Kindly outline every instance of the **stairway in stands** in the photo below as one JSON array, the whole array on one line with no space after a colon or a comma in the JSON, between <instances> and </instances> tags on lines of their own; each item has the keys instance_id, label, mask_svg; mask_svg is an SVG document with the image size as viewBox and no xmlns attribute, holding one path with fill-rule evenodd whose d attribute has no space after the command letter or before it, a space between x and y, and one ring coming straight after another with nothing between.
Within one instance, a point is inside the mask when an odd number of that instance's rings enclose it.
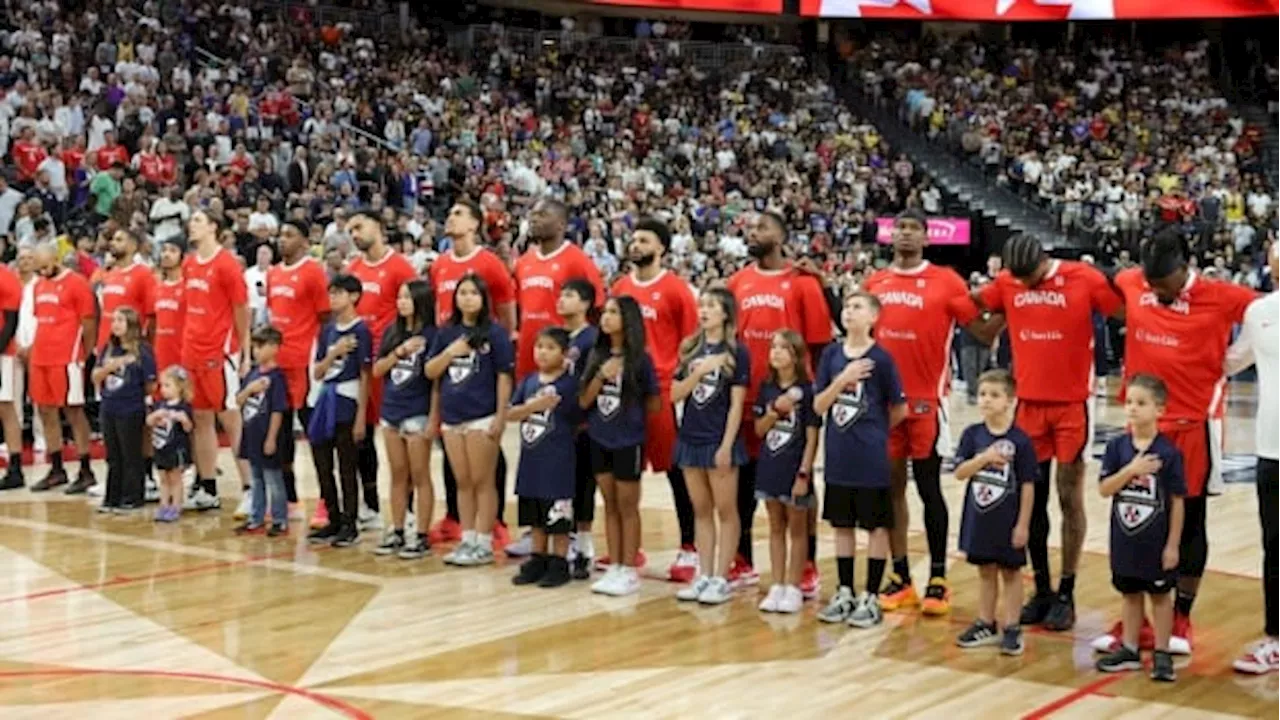
<instances>
[{"instance_id":1,"label":"stairway in stands","mask_svg":"<svg viewBox=\"0 0 1280 720\"><path fill-rule=\"evenodd\" d=\"M1268 113L1265 108L1257 105L1247 104L1240 107L1241 114L1248 124L1260 126L1263 130L1263 137L1262 160L1266 169L1266 175L1272 192L1280 187L1280 179L1277 166L1280 161L1280 149L1277 144L1280 140L1280 131L1278 131L1276 117Z\"/></svg>"}]
</instances>

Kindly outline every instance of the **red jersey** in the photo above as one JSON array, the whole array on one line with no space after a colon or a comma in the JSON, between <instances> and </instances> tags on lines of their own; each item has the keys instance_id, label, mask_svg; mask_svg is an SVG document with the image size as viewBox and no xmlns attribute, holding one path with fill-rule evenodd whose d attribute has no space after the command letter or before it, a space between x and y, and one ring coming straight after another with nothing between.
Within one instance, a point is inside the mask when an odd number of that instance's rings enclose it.
<instances>
[{"instance_id":1,"label":"red jersey","mask_svg":"<svg viewBox=\"0 0 1280 720\"><path fill-rule=\"evenodd\" d=\"M246 306L248 300L246 282L240 264L229 251L220 248L209 259L201 259L195 251L184 260L185 299L187 312L183 330L182 351L183 364L190 369L199 363L226 359L234 356L241 351L234 320L234 308Z\"/></svg>"},{"instance_id":2,"label":"red jersey","mask_svg":"<svg viewBox=\"0 0 1280 720\"><path fill-rule=\"evenodd\" d=\"M1004 270L980 290L980 300L988 310L1005 314L1007 319L1018 399L1066 403L1087 401L1093 392L1094 372L1094 332L1092 317L1094 311L1108 317L1120 307L1122 300L1099 270L1085 263L1055 259L1043 279L1034 287L1028 287Z\"/></svg>"},{"instance_id":3,"label":"red jersey","mask_svg":"<svg viewBox=\"0 0 1280 720\"><path fill-rule=\"evenodd\" d=\"M906 271L892 266L874 273L864 284L864 289L879 299L881 308L875 332L876 342L889 352L898 367L904 393L910 399L939 400L947 395L951 374L951 347L956 324L967 325L978 316L979 311L964 280L952 269L926 263Z\"/></svg>"},{"instance_id":4,"label":"red jersey","mask_svg":"<svg viewBox=\"0 0 1280 720\"><path fill-rule=\"evenodd\" d=\"M84 161L85 151L79 148L68 148L62 152L61 157L68 174L69 179L76 170L79 170Z\"/></svg>"},{"instance_id":5,"label":"red jersey","mask_svg":"<svg viewBox=\"0 0 1280 720\"><path fill-rule=\"evenodd\" d=\"M177 158L171 154L163 154L158 156L158 175L155 181L162 186L176 184L178 179Z\"/></svg>"},{"instance_id":6,"label":"red jersey","mask_svg":"<svg viewBox=\"0 0 1280 720\"><path fill-rule=\"evenodd\" d=\"M141 152L135 156L134 161L139 173L145 181L153 185L159 185L160 160L156 154L149 152Z\"/></svg>"},{"instance_id":7,"label":"red jersey","mask_svg":"<svg viewBox=\"0 0 1280 720\"><path fill-rule=\"evenodd\" d=\"M808 346L823 345L832 340L831 318L825 296L817 278L800 272L790 266L776 271L764 270L754 263L731 275L726 286L735 298L738 308L738 335L750 357L751 381L747 393L747 404L753 402L759 387L770 369L768 360L773 334L778 330L790 328L799 331ZM810 364L817 361L811 356Z\"/></svg>"},{"instance_id":8,"label":"red jersey","mask_svg":"<svg viewBox=\"0 0 1280 720\"><path fill-rule=\"evenodd\" d=\"M37 323L35 336L30 352L29 363L34 366L63 366L84 361L85 351L82 321L96 317L96 305L88 281L81 275L65 269L55 278L40 277L34 288L34 312Z\"/></svg>"},{"instance_id":9,"label":"red jersey","mask_svg":"<svg viewBox=\"0 0 1280 720\"><path fill-rule=\"evenodd\" d=\"M110 332L111 316L120 307L129 307L137 312L145 329L147 317L154 314L154 301L156 282L153 270L135 261L129 267L122 269L109 268L102 275L98 292L100 311L100 319L96 347L100 350L105 347Z\"/></svg>"},{"instance_id":10,"label":"red jersey","mask_svg":"<svg viewBox=\"0 0 1280 720\"><path fill-rule=\"evenodd\" d=\"M1116 284L1123 295L1126 313L1125 364L1126 380L1139 372L1162 378L1168 389L1167 407L1162 421L1192 420L1198 422L1223 415L1225 396L1224 362L1233 326L1242 322L1245 310L1260 295L1245 287L1205 278L1192 271L1179 298L1169 306L1160 304L1146 282L1140 269L1132 268L1117 274Z\"/></svg>"},{"instance_id":11,"label":"red jersey","mask_svg":"<svg viewBox=\"0 0 1280 720\"><path fill-rule=\"evenodd\" d=\"M305 256L294 265L276 264L269 269L266 276L267 309L270 321L282 334L283 340L278 352L277 362L280 367L294 369L309 367L315 355L316 344L321 327L320 317L330 311L327 276L320 264L312 258Z\"/></svg>"},{"instance_id":12,"label":"red jersey","mask_svg":"<svg viewBox=\"0 0 1280 720\"><path fill-rule=\"evenodd\" d=\"M0 264L0 312L19 312L23 296L23 286L17 275L6 266ZM1 355L10 356L15 355L15 342L12 338L10 343L0 351Z\"/></svg>"},{"instance_id":13,"label":"red jersey","mask_svg":"<svg viewBox=\"0 0 1280 720\"><path fill-rule=\"evenodd\" d=\"M406 282L417 278L417 274L409 261L396 251L388 250L382 259L372 263L359 255L348 264L347 272L360 280L362 284L362 293L356 309L370 330L375 350L380 347L382 334L386 328L393 324L397 316L396 301L400 286Z\"/></svg>"},{"instance_id":14,"label":"red jersey","mask_svg":"<svg viewBox=\"0 0 1280 720\"><path fill-rule=\"evenodd\" d=\"M129 163L129 155L127 150L124 146L117 143L100 147L97 152L97 162L99 171L105 171L116 164L123 166Z\"/></svg>"},{"instance_id":15,"label":"red jersey","mask_svg":"<svg viewBox=\"0 0 1280 720\"><path fill-rule=\"evenodd\" d=\"M12 155L14 162L17 167L20 180L27 181L34 179L39 166L47 157L46 151L39 143L18 141L12 147Z\"/></svg>"},{"instance_id":16,"label":"red jersey","mask_svg":"<svg viewBox=\"0 0 1280 720\"><path fill-rule=\"evenodd\" d=\"M183 279L172 281L161 281L156 283L154 290L154 310L155 314L154 351L157 371L161 371L173 365L179 365L181 361L181 345L186 314L185 289Z\"/></svg>"},{"instance_id":17,"label":"red jersey","mask_svg":"<svg viewBox=\"0 0 1280 720\"><path fill-rule=\"evenodd\" d=\"M468 256L460 257L451 251L438 256L428 269L428 274L435 296L435 302L437 326L446 325L453 311L453 294L459 280L469 273L475 273L487 286L490 293L490 306L495 320L499 318L498 308L515 302L515 285L511 274L498 256L487 249L476 247Z\"/></svg>"},{"instance_id":18,"label":"red jersey","mask_svg":"<svg viewBox=\"0 0 1280 720\"><path fill-rule=\"evenodd\" d=\"M517 287L519 310L519 333L516 369L518 378L522 378L534 370L533 347L535 338L542 329L560 321L556 308L561 290L565 282L574 278L586 279L594 286L598 305L603 305L605 295L600 270L580 247L566 240L559 248L544 256L537 246L530 248L516 262L514 275Z\"/></svg>"},{"instance_id":19,"label":"red jersey","mask_svg":"<svg viewBox=\"0 0 1280 720\"><path fill-rule=\"evenodd\" d=\"M631 274L616 280L609 293L613 297L630 296L638 303L644 322L646 337L646 349L654 365L659 385L665 398L679 362L679 347L684 338L696 332L698 325L698 307L691 288L676 274L663 269L655 278L644 282L638 280Z\"/></svg>"}]
</instances>

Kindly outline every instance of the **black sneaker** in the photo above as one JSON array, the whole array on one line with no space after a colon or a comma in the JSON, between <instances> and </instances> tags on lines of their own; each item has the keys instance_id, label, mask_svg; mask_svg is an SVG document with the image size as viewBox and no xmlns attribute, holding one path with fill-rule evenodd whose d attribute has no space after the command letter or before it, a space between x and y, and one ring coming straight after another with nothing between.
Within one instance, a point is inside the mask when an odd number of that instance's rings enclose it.
<instances>
[{"instance_id":1,"label":"black sneaker","mask_svg":"<svg viewBox=\"0 0 1280 720\"><path fill-rule=\"evenodd\" d=\"M1045 620L1056 598L1051 594L1043 594L1037 593L1022 607L1020 618L1020 625L1026 627L1040 624Z\"/></svg>"},{"instance_id":2,"label":"black sneaker","mask_svg":"<svg viewBox=\"0 0 1280 720\"><path fill-rule=\"evenodd\" d=\"M398 554L401 549L405 546L405 537L403 529L397 529L387 533L383 540L374 550L374 554L381 556L388 556Z\"/></svg>"},{"instance_id":3,"label":"black sneaker","mask_svg":"<svg viewBox=\"0 0 1280 720\"><path fill-rule=\"evenodd\" d=\"M1136 670L1140 670L1142 666L1140 655L1135 650L1122 646L1121 648L1099 659L1096 664L1097 670L1108 673Z\"/></svg>"},{"instance_id":4,"label":"black sneaker","mask_svg":"<svg viewBox=\"0 0 1280 720\"><path fill-rule=\"evenodd\" d=\"M545 555L535 554L520 566L519 572L512 579L512 584L518 586L536 584L540 581L547 572L549 563L548 559Z\"/></svg>"},{"instance_id":5,"label":"black sneaker","mask_svg":"<svg viewBox=\"0 0 1280 720\"><path fill-rule=\"evenodd\" d=\"M1153 655L1153 666L1150 675L1151 679L1158 682L1174 682L1176 679L1176 672L1174 667L1172 655L1166 651L1162 651L1156 650Z\"/></svg>"},{"instance_id":6,"label":"black sneaker","mask_svg":"<svg viewBox=\"0 0 1280 720\"><path fill-rule=\"evenodd\" d=\"M331 543L333 547L342 548L352 547L356 545L360 542L360 537L359 532L354 525L348 525L344 524L332 539Z\"/></svg>"},{"instance_id":7,"label":"black sneaker","mask_svg":"<svg viewBox=\"0 0 1280 720\"><path fill-rule=\"evenodd\" d=\"M124 515L132 515L143 509L143 505L141 503L131 502L126 502L116 506L112 509L113 514Z\"/></svg>"},{"instance_id":8,"label":"black sneaker","mask_svg":"<svg viewBox=\"0 0 1280 720\"><path fill-rule=\"evenodd\" d=\"M91 470L86 469L79 472L76 480L65 489L64 494L69 495L77 495L85 493L91 487L96 485L97 481Z\"/></svg>"},{"instance_id":9,"label":"black sneaker","mask_svg":"<svg viewBox=\"0 0 1280 720\"><path fill-rule=\"evenodd\" d=\"M975 648L985 646L995 645L999 643L999 635L995 625L986 623L981 620L975 620L972 625L958 636L955 642L957 646L964 648Z\"/></svg>"},{"instance_id":10,"label":"black sneaker","mask_svg":"<svg viewBox=\"0 0 1280 720\"><path fill-rule=\"evenodd\" d=\"M397 557L404 560L410 560L422 558L430 554L430 547L428 539L426 535L422 533L416 533L407 537L403 546L397 554Z\"/></svg>"},{"instance_id":11,"label":"black sneaker","mask_svg":"<svg viewBox=\"0 0 1280 720\"><path fill-rule=\"evenodd\" d=\"M591 577L592 563L592 558L583 555L579 555L574 558L571 575L574 580L586 580Z\"/></svg>"},{"instance_id":12,"label":"black sneaker","mask_svg":"<svg viewBox=\"0 0 1280 720\"><path fill-rule=\"evenodd\" d=\"M1023 654L1025 647L1022 629L1021 627L1005 627L1000 645L1000 651L1002 655L1018 656Z\"/></svg>"},{"instance_id":13,"label":"black sneaker","mask_svg":"<svg viewBox=\"0 0 1280 720\"><path fill-rule=\"evenodd\" d=\"M338 534L340 529L338 525L332 522L321 528L314 530L308 534L308 542L315 544L329 544Z\"/></svg>"},{"instance_id":14,"label":"black sneaker","mask_svg":"<svg viewBox=\"0 0 1280 720\"><path fill-rule=\"evenodd\" d=\"M66 485L69 481L68 477L64 469L51 469L47 475L29 488L33 492L42 492L47 491L59 486Z\"/></svg>"},{"instance_id":15,"label":"black sneaker","mask_svg":"<svg viewBox=\"0 0 1280 720\"><path fill-rule=\"evenodd\" d=\"M25 487L25 479L20 468L10 468L1 481L0 479L0 491L17 489L21 489Z\"/></svg>"},{"instance_id":16,"label":"black sneaker","mask_svg":"<svg viewBox=\"0 0 1280 720\"><path fill-rule=\"evenodd\" d=\"M267 529L266 533L267 537L280 537L288 534L288 526L284 524L273 524Z\"/></svg>"},{"instance_id":17,"label":"black sneaker","mask_svg":"<svg viewBox=\"0 0 1280 720\"><path fill-rule=\"evenodd\" d=\"M569 564L566 558L558 556L552 556L547 559L546 571L538 582L538 586L542 588L553 588L560 587L571 582Z\"/></svg>"},{"instance_id":18,"label":"black sneaker","mask_svg":"<svg viewBox=\"0 0 1280 720\"><path fill-rule=\"evenodd\" d=\"M1041 625L1046 629L1057 632L1063 632L1071 630L1075 623L1076 617L1073 596L1058 595L1054 600L1049 610Z\"/></svg>"}]
</instances>

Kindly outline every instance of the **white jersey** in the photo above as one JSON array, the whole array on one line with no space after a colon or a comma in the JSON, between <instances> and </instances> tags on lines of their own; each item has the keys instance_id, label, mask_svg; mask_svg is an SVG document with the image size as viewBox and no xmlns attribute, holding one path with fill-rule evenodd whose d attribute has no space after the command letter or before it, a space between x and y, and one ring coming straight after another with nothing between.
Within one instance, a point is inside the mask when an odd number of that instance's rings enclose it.
<instances>
[{"instance_id":1,"label":"white jersey","mask_svg":"<svg viewBox=\"0 0 1280 720\"><path fill-rule=\"evenodd\" d=\"M1261 458L1280 459L1280 376L1280 319L1280 293L1274 292L1253 302L1246 311L1240 336L1227 353L1227 370L1230 375L1252 364L1256 365L1258 380L1258 411L1255 427L1255 452Z\"/></svg>"}]
</instances>

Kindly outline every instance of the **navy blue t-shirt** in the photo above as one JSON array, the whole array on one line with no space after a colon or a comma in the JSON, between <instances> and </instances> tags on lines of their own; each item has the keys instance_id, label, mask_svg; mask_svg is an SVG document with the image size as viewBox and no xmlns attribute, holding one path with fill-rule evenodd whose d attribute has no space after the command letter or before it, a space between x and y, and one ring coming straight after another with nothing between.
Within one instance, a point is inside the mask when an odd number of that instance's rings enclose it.
<instances>
[{"instance_id":1,"label":"navy blue t-shirt","mask_svg":"<svg viewBox=\"0 0 1280 720\"><path fill-rule=\"evenodd\" d=\"M156 370L154 356L150 348L144 344L140 344L136 359L105 378L100 389L101 403L100 411L105 415L116 416L140 415L145 414L146 384L156 381ZM104 354L104 360L129 354L123 347L109 345Z\"/></svg>"},{"instance_id":2,"label":"navy blue t-shirt","mask_svg":"<svg viewBox=\"0 0 1280 720\"><path fill-rule=\"evenodd\" d=\"M571 335L569 348L566 352L566 359L570 373L580 379L586 369L587 360L598 337L599 331L595 326L585 325L575 333Z\"/></svg>"},{"instance_id":3,"label":"navy blue t-shirt","mask_svg":"<svg viewBox=\"0 0 1280 720\"><path fill-rule=\"evenodd\" d=\"M761 385L753 411L754 417L763 417L770 406L783 394L787 394L793 401L793 411L779 416L762 440L757 463L757 489L771 496L782 496L790 492L802 462L808 428L822 426L822 420L814 411L812 386L806 383L796 383L784 389L766 379Z\"/></svg>"},{"instance_id":4,"label":"navy blue t-shirt","mask_svg":"<svg viewBox=\"0 0 1280 720\"><path fill-rule=\"evenodd\" d=\"M440 381L440 408L441 422L445 424L457 424L493 415L497 412L497 380L500 373L512 374L514 364L514 350L507 331L497 324L489 324L486 341L466 355L453 359ZM430 346L429 357L435 357L459 337L470 334L474 329L461 325L450 325L438 330Z\"/></svg>"},{"instance_id":5,"label":"navy blue t-shirt","mask_svg":"<svg viewBox=\"0 0 1280 720\"><path fill-rule=\"evenodd\" d=\"M1015 425L1003 434L996 435L982 422L965 428L954 456L957 465L973 458L994 444L1010 462L1002 467L988 466L980 470L968 480L961 524L959 547L973 560L993 561L1005 567L1022 567L1026 561L1026 548L1014 549L1010 541L1020 512L1022 484L1036 482L1039 477L1039 467L1034 448L1028 436Z\"/></svg>"},{"instance_id":6,"label":"navy blue t-shirt","mask_svg":"<svg viewBox=\"0 0 1280 720\"><path fill-rule=\"evenodd\" d=\"M521 450L518 466L516 492L519 497L549 500L571 499L574 495L576 458L574 431L581 414L578 408L578 379L567 371L550 383L543 383L538 372L533 372L519 383L513 394L512 405L519 405L544 393L554 391L561 400L554 408L530 415L519 423Z\"/></svg>"},{"instance_id":7,"label":"navy blue t-shirt","mask_svg":"<svg viewBox=\"0 0 1280 720\"><path fill-rule=\"evenodd\" d=\"M874 361L874 369L869 377L842 391L824 418L825 432L825 478L828 483L840 486L866 488L888 488L890 483L887 448L889 409L905 401L897 369L890 355L875 343L861 357L849 358L842 343L834 342L823 351L818 367L814 393L821 393L849 363L864 358Z\"/></svg>"},{"instance_id":8,"label":"navy blue t-shirt","mask_svg":"<svg viewBox=\"0 0 1280 720\"><path fill-rule=\"evenodd\" d=\"M1131 479L1128 484L1113 497L1110 526L1110 560L1113 575L1149 581L1163 578L1168 574L1162 569L1163 553L1168 537L1169 512L1173 497L1186 495L1186 487L1182 455L1167 437L1161 434L1156 436L1146 453L1159 456L1162 466L1156 474ZM1140 452L1134 447L1131 435L1126 434L1113 439L1107 444L1099 474L1100 479L1113 475L1127 465Z\"/></svg>"},{"instance_id":9,"label":"navy blue t-shirt","mask_svg":"<svg viewBox=\"0 0 1280 720\"><path fill-rule=\"evenodd\" d=\"M659 395L659 390L652 362L646 352L642 357L641 366L638 370L638 378L641 385L640 398L632 402L626 402L621 393L621 382L626 375L625 371L620 372L617 380L605 380L598 395L587 413L589 437L603 448L616 449L644 445L646 436L646 414L644 398ZM589 383L592 378L584 378L583 385Z\"/></svg>"},{"instance_id":10,"label":"navy blue t-shirt","mask_svg":"<svg viewBox=\"0 0 1280 720\"><path fill-rule=\"evenodd\" d=\"M384 378L382 399L380 411L382 419L395 425L410 418L428 415L430 408L431 382L425 375L424 369L436 328L428 326L419 331L425 342L422 349L404 358L399 358ZM392 354L408 337L396 339L394 331L388 331L384 336L379 358L384 358Z\"/></svg>"},{"instance_id":11,"label":"navy blue t-shirt","mask_svg":"<svg viewBox=\"0 0 1280 720\"><path fill-rule=\"evenodd\" d=\"M353 335L356 339L356 349L332 363L322 380L323 384L335 387L337 396L335 422L339 424L349 424L354 422L358 406L359 383L362 371L370 364L372 355L372 335L363 320L358 319L344 327L339 327L336 321L328 323L321 332L316 352L316 361L325 357L329 347L346 335Z\"/></svg>"},{"instance_id":12,"label":"navy blue t-shirt","mask_svg":"<svg viewBox=\"0 0 1280 720\"><path fill-rule=\"evenodd\" d=\"M704 375L684 401L679 437L683 442L696 446L718 445L722 442L731 403L731 387L746 387L750 381L749 355L740 344L732 349L735 365L731 372L726 367ZM704 348L701 357L692 359L689 370L677 372L677 379L682 379L692 372L693 366L705 357L730 351L725 343L708 344Z\"/></svg>"},{"instance_id":13,"label":"navy blue t-shirt","mask_svg":"<svg viewBox=\"0 0 1280 720\"><path fill-rule=\"evenodd\" d=\"M152 446L158 454L168 454L181 453L189 459L191 458L189 433L178 420L169 418L152 427L151 432ZM160 403L154 410L165 410L175 413L185 413L189 421L193 421L193 411L190 404L182 401L166 401Z\"/></svg>"},{"instance_id":14,"label":"navy blue t-shirt","mask_svg":"<svg viewBox=\"0 0 1280 720\"><path fill-rule=\"evenodd\" d=\"M249 395L241 409L243 427L239 455L255 465L268 468L280 468L278 448L280 444L280 435L289 430L282 426L277 437L277 452L267 456L263 449L270 425L272 413L287 413L290 407L285 376L279 368L273 368L264 372L260 367L254 367L244 380L243 387L247 387L259 378L267 378L269 386L261 392Z\"/></svg>"}]
</instances>

